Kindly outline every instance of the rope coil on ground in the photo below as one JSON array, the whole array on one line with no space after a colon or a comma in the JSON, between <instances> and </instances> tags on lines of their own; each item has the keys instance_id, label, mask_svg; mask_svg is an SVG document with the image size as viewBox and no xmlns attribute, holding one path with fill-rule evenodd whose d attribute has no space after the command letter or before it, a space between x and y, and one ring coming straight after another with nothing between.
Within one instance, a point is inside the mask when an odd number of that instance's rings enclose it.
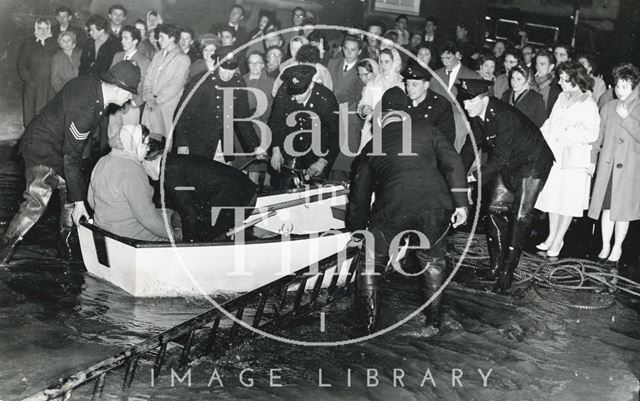
<instances>
[{"instance_id":1,"label":"rope coil on ground","mask_svg":"<svg viewBox=\"0 0 640 401\"><path fill-rule=\"evenodd\" d=\"M597 262L583 259L571 258L552 260L528 253L523 252L518 268L515 272L513 285L531 287L538 296L546 300L562 305L583 310L596 310L609 308L615 304L616 299L614 293L618 291L636 297L640 297L640 284L620 275L615 267L610 268ZM484 236L475 236L461 265L463 269L471 269L475 271L481 271L487 269L486 262L489 258L486 243ZM454 257L458 258L468 239L466 233L456 233L449 238L450 244L455 248ZM582 297L586 294L592 295L590 304L571 302L548 295L554 292L562 292L562 298L567 298L570 293ZM596 298L605 300L596 302Z\"/></svg>"}]
</instances>

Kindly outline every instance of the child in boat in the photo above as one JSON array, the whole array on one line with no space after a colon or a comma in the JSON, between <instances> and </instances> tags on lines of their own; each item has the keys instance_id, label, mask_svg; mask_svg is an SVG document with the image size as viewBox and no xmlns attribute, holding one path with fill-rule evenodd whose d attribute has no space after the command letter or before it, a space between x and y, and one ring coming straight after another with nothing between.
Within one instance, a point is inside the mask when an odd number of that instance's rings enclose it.
<instances>
[{"instance_id":1,"label":"child in boat","mask_svg":"<svg viewBox=\"0 0 640 401\"><path fill-rule=\"evenodd\" d=\"M123 125L119 132L113 140L111 152L99 160L92 173L88 194L88 202L94 210L94 224L114 234L135 239L149 241L166 241L168 237L163 219L159 211L155 207L152 200L153 194L153 189L143 168L141 163L147 152L149 132L145 125L136 124L134 125Z\"/></svg>"},{"instance_id":2,"label":"child in boat","mask_svg":"<svg viewBox=\"0 0 640 401\"><path fill-rule=\"evenodd\" d=\"M149 149L142 166L152 180L159 180L162 167L164 171L164 180L163 187L168 208L175 210L179 214L182 225L183 242L209 242L224 238L224 234L236 224L235 208L244 208L238 215L241 222L251 213L256 201L257 186L244 174L238 169L207 158L191 155L167 154L163 164L164 143L151 138L149 144Z\"/></svg>"}]
</instances>

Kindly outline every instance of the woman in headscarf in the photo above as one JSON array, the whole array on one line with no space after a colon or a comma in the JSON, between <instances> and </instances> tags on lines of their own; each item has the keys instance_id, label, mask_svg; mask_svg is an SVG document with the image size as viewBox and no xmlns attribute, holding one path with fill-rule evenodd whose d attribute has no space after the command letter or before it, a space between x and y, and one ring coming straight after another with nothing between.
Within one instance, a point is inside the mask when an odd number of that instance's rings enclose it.
<instances>
[{"instance_id":1,"label":"woman in headscarf","mask_svg":"<svg viewBox=\"0 0 640 401\"><path fill-rule=\"evenodd\" d=\"M163 241L167 239L167 234L164 222L160 213L155 207L152 200L153 194L153 189L149 182L142 164L148 149L149 131L144 125L134 125L123 125L118 134L113 137L111 141L112 149L110 153L99 160L92 173L88 194L88 202L94 210L94 221L95 225L117 235L144 241Z\"/></svg>"},{"instance_id":2,"label":"woman in headscarf","mask_svg":"<svg viewBox=\"0 0 640 401\"><path fill-rule=\"evenodd\" d=\"M76 47L76 34L70 29L59 34L59 37L57 38L60 49L54 54L51 65L51 81L52 87L55 92L59 92L68 81L78 76L82 50Z\"/></svg>"},{"instance_id":3,"label":"woman in headscarf","mask_svg":"<svg viewBox=\"0 0 640 401\"><path fill-rule=\"evenodd\" d=\"M530 89L533 78L533 73L530 69L521 64L511 69L508 74L511 89L508 89L502 96L502 100L517 108L539 127L543 125L546 119L546 107L542 95Z\"/></svg>"},{"instance_id":4,"label":"woman in headscarf","mask_svg":"<svg viewBox=\"0 0 640 401\"><path fill-rule=\"evenodd\" d=\"M23 94L23 121L25 128L32 119L49 101L53 96L54 92L51 85L51 64L52 58L57 50L57 44L51 33L51 24L49 20L44 18L38 18L34 25L34 36L26 39L23 44L17 62L19 76L24 81Z\"/></svg>"},{"instance_id":5,"label":"woman in headscarf","mask_svg":"<svg viewBox=\"0 0 640 401\"><path fill-rule=\"evenodd\" d=\"M402 66L400 55L396 49L385 47L380 51L379 62L380 72L364 87L361 99L357 109L359 116L365 120L362 133L359 152L373 136L372 130L373 126L372 121L374 116L379 115L380 102L385 91L396 86L403 88L403 79L400 73Z\"/></svg>"},{"instance_id":6,"label":"woman in headscarf","mask_svg":"<svg viewBox=\"0 0 640 401\"><path fill-rule=\"evenodd\" d=\"M199 44L202 56L202 57L192 63L189 69L189 80L208 71L213 71L217 62L216 51L220 46L220 40L216 35L208 33L203 35L199 38Z\"/></svg>"}]
</instances>

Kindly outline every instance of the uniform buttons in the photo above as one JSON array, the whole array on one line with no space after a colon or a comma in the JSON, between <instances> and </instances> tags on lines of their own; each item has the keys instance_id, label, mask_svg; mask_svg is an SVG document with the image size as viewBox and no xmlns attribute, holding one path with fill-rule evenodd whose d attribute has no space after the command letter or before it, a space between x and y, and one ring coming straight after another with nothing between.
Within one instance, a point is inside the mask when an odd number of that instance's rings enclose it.
<instances>
[{"instance_id":1,"label":"uniform buttons","mask_svg":"<svg viewBox=\"0 0 640 401\"><path fill-rule=\"evenodd\" d=\"M619 169L621 169L623 166L623 164L621 163L619 163L615 166Z\"/></svg>"},{"instance_id":2,"label":"uniform buttons","mask_svg":"<svg viewBox=\"0 0 640 401\"><path fill-rule=\"evenodd\" d=\"M425 114L424 117L427 118L428 116L428 114Z\"/></svg>"},{"instance_id":3,"label":"uniform buttons","mask_svg":"<svg viewBox=\"0 0 640 401\"><path fill-rule=\"evenodd\" d=\"M618 138L617 142L620 144L623 144L624 142L623 138Z\"/></svg>"}]
</instances>

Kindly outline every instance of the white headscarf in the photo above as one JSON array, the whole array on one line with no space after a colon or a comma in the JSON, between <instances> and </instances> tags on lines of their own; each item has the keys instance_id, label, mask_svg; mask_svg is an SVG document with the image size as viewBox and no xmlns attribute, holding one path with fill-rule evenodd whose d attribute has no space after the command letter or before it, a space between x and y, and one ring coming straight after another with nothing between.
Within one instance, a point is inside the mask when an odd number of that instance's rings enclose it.
<instances>
[{"instance_id":1,"label":"white headscarf","mask_svg":"<svg viewBox=\"0 0 640 401\"><path fill-rule=\"evenodd\" d=\"M142 128L140 124L129 124L127 125L123 125L120 130L113 139L112 144L112 148L111 155L123 157L142 162L148 150L148 145L143 142Z\"/></svg>"},{"instance_id":2,"label":"white headscarf","mask_svg":"<svg viewBox=\"0 0 640 401\"><path fill-rule=\"evenodd\" d=\"M45 44L46 39L52 37L51 28L51 24L49 20L45 19L38 19L34 24L34 35L36 39L36 41L40 42L43 47ZM39 24L46 24L47 28L44 34L39 34L37 28Z\"/></svg>"}]
</instances>

